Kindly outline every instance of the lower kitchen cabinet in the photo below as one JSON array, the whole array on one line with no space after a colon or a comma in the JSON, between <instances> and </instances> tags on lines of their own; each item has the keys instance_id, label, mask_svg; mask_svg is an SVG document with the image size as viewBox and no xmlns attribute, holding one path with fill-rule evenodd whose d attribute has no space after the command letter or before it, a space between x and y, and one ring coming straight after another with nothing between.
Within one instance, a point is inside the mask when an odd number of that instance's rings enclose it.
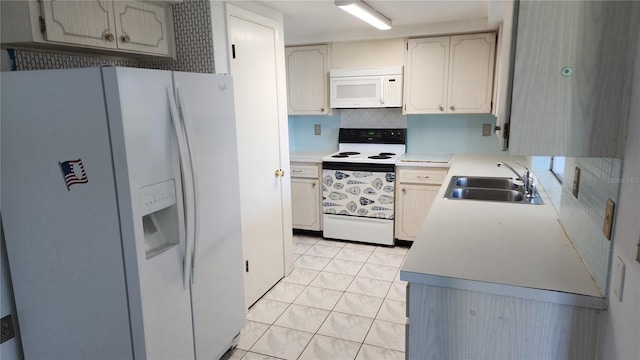
<instances>
[{"instance_id":1,"label":"lower kitchen cabinet","mask_svg":"<svg viewBox=\"0 0 640 360\"><path fill-rule=\"evenodd\" d=\"M427 214L447 174L447 169L443 168L430 168L426 169L414 168L398 168L397 173L398 182L396 186L396 204L395 227L395 236L397 239L414 241L423 221Z\"/></svg>"},{"instance_id":2,"label":"lower kitchen cabinet","mask_svg":"<svg viewBox=\"0 0 640 360\"><path fill-rule=\"evenodd\" d=\"M292 225L294 229L310 230L317 231L322 230L321 221L321 188L319 164L301 163L291 163L291 187L292 209Z\"/></svg>"}]
</instances>

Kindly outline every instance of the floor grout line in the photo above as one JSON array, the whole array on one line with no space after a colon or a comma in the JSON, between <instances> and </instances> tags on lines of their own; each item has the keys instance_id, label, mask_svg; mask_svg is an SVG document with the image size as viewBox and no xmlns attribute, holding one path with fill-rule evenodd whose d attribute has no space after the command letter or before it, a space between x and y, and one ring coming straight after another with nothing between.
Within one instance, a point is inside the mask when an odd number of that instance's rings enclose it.
<instances>
[{"instance_id":1,"label":"floor grout line","mask_svg":"<svg viewBox=\"0 0 640 360\"><path fill-rule=\"evenodd\" d=\"M378 251L379 254L386 254L390 255L403 256L403 259L399 267L390 265L371 263L369 261L380 246L374 246L370 251L369 248L347 247L349 242L342 246L332 246L332 244L319 244L320 240L316 240L313 243L307 242L296 241L296 234L293 241L301 244L310 245L302 254L294 254L299 259L304 255L330 259L330 261L319 270L294 266L294 270L298 268L307 270L318 271L307 284L302 284L284 281L286 283L305 286L302 290L291 302L272 299L267 299L269 300L287 303L287 307L279 314L271 324L268 324L253 320L245 320L248 321L254 321L268 326L264 333L258 337L249 350L246 350L247 354L251 352L267 356L275 357L271 355L251 351L255 346L274 326L283 328L294 331L311 332L278 325L275 323L294 305L327 311L328 312L309 340L304 346L297 358L301 357L316 336L322 336L360 344L354 359L362 352L367 338L372 330L376 320L380 320L378 316L393 287L401 267L404 262L407 253L401 254L392 252ZM322 327L333 313L336 313L365 318L372 320L371 324L368 328L362 342L356 342L343 338L318 333ZM335 310L339 302L347 293L362 296L374 297L382 300L373 318L369 317ZM294 303L309 287L341 292L340 296L330 310L313 306ZM370 295L355 293L347 291L358 277L365 279L370 279L382 281L390 283L389 287L382 298ZM323 273L343 275L352 277L344 290L337 290L322 286L314 286L310 285ZM392 280L378 279L373 277L363 276L359 276L366 264L382 266L398 268ZM356 274L347 274L328 271L324 271L333 260L342 260L362 263ZM355 250L368 251L369 253L364 262L347 259L336 258L337 255L342 252L342 249L351 249ZM341 248L331 257L307 253L316 245L326 247ZM387 347L365 344L376 348L398 352L398 350ZM285 279L283 278L276 283L269 291ZM257 301L263 300L264 296ZM400 301L395 299L388 299L391 300ZM393 321L383 320L393 323Z\"/></svg>"}]
</instances>

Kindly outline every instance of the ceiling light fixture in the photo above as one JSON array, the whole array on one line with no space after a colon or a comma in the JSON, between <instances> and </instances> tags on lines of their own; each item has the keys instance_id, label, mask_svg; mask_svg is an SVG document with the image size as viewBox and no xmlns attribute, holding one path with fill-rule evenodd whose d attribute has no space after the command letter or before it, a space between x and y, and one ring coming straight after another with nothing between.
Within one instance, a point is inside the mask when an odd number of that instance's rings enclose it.
<instances>
[{"instance_id":1,"label":"ceiling light fixture","mask_svg":"<svg viewBox=\"0 0 640 360\"><path fill-rule=\"evenodd\" d=\"M366 22L380 30L386 30L391 29L391 20L384 16L364 2L359 0L341 1L343 0L335 0L335 5L354 16L355 16Z\"/></svg>"}]
</instances>

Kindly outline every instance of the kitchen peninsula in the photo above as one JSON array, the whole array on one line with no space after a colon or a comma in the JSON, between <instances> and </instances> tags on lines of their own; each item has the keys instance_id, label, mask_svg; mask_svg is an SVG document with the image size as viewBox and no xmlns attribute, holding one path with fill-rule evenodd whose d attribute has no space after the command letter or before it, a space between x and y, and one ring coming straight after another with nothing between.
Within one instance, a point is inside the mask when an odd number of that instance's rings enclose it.
<instances>
[{"instance_id":1,"label":"kitchen peninsula","mask_svg":"<svg viewBox=\"0 0 640 360\"><path fill-rule=\"evenodd\" d=\"M401 270L401 280L409 282L407 301L408 328L407 359L472 358L479 359L538 358L566 359L570 358L591 359L596 357L600 315L605 306L603 291L599 289L558 221L558 216L544 189L539 190L545 204L536 205L501 202L448 199L444 198L451 176L513 177L512 172L496 166L497 161L513 163L517 160L525 162L522 157L455 155L451 159L451 167Z\"/></svg>"}]
</instances>

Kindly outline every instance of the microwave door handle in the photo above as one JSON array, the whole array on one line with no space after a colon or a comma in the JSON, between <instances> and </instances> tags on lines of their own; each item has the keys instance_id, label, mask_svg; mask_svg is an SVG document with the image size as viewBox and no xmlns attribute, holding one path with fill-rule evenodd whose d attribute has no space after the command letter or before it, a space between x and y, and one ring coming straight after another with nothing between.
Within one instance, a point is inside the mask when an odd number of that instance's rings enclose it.
<instances>
[{"instance_id":1,"label":"microwave door handle","mask_svg":"<svg viewBox=\"0 0 640 360\"><path fill-rule=\"evenodd\" d=\"M383 76L381 79L380 97L380 102L383 106L385 104L384 97L384 83L385 79Z\"/></svg>"}]
</instances>

